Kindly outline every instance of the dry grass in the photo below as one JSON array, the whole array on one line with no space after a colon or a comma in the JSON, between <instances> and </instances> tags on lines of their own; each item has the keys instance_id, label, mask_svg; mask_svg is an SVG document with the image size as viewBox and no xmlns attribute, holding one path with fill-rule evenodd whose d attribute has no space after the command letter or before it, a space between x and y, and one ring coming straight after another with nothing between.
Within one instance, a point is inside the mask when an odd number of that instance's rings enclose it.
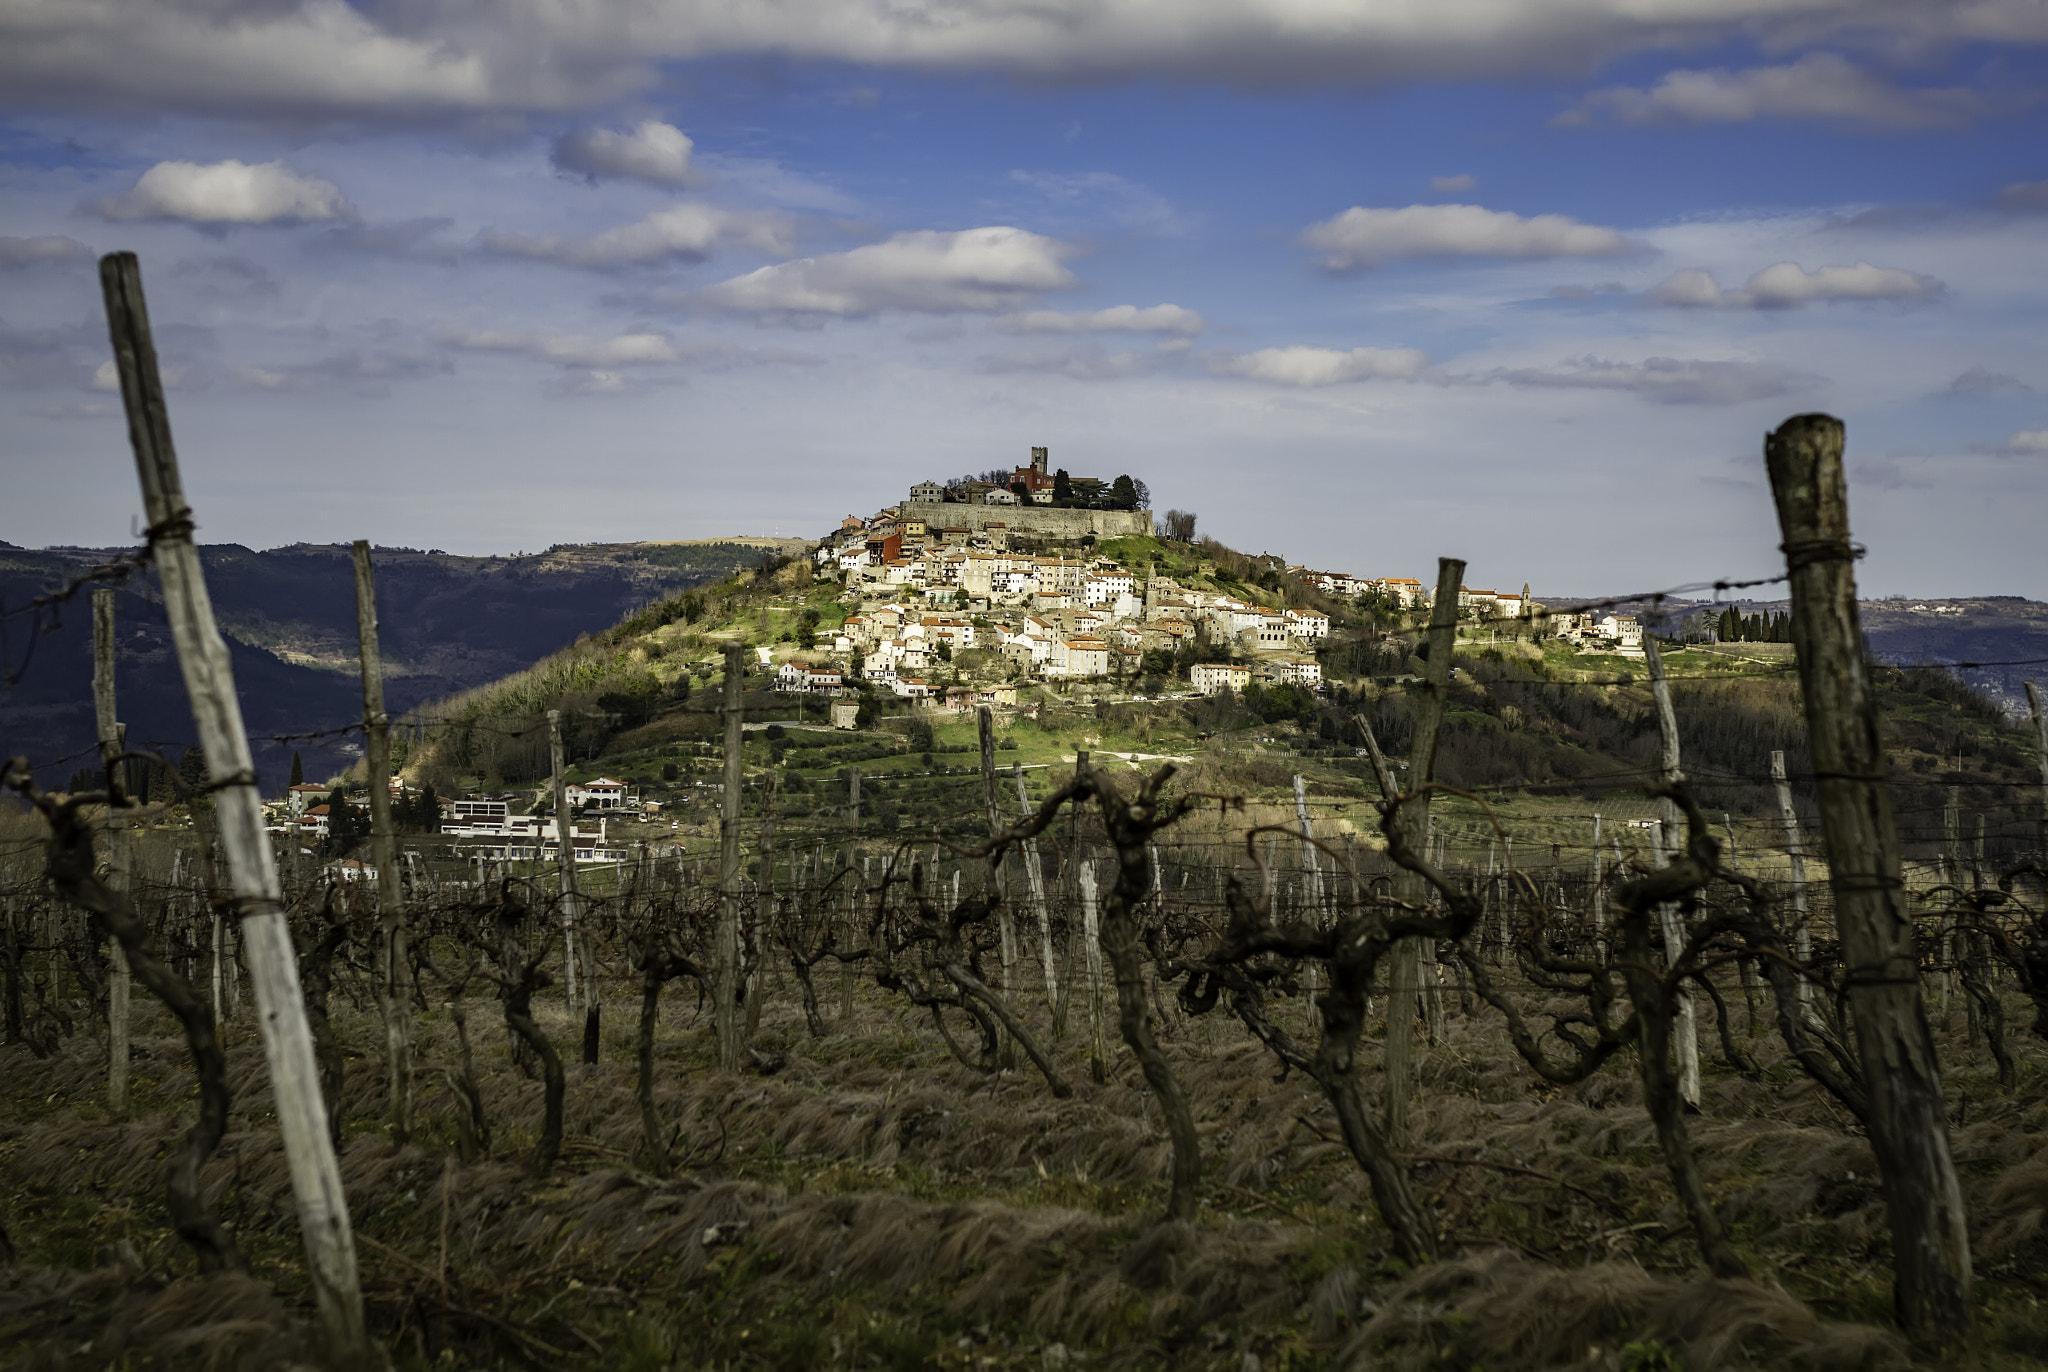
<instances>
[{"instance_id":1,"label":"dry grass","mask_svg":"<svg viewBox=\"0 0 2048 1372\"><path fill-rule=\"evenodd\" d=\"M809 1040L785 986L771 998L761 1041L788 1059L773 1077L718 1075L692 997L672 998L661 1035L660 1107L682 1167L672 1180L643 1173L626 1003L608 1005L603 1062L570 1069L565 1158L544 1181L523 1167L540 1118L540 1088L512 1068L498 1017L475 1002L470 1023L495 1156L444 1175L456 1102L439 1075L455 1058L452 1028L438 1007L421 1019L419 1130L404 1148L382 1134L377 1025L340 1007L336 1023L349 1050L343 1166L375 1325L402 1366L783 1367L1178 1366L1208 1368L1886 1367L1907 1358L1887 1321L1888 1243L1870 1151L1826 1098L1779 1064L1759 1083L1710 1069L1705 1114L1693 1123L1705 1176L1759 1280L1703 1280L1625 1064L1569 1091L1535 1089L1490 1018L1452 1018L1447 1040L1426 1053L1415 1116L1417 1179L1454 1256L1411 1273L1398 1263L1319 1091L1276 1068L1229 1019L1168 1020L1166 1044L1188 1086L1205 1146L1204 1211L1195 1225L1159 1225L1168 1159L1162 1127L1127 1057L1103 1086L1088 1084L1078 1033L1059 1046L1077 1093L1056 1102L1030 1072L984 1077L955 1064L924 1021L862 987L852 1032ZM7 1367L280 1366L312 1347L286 1173L250 1025L229 1026L237 1114L204 1183L254 1262L255 1277L195 1277L161 1214L163 1152L183 1127L192 1081L164 1021L137 1039L137 1118L111 1122L96 1104L104 1052L82 1037L48 1060L0 1049L8 1099L0 1139L6 1215L25 1264L0 1278L0 1350ZM2048 1125L2041 1051L2019 1043L2021 1089L2002 1097L1988 1068L1954 1045L1949 1084L1967 1121L1955 1133L1986 1271L1986 1366L2023 1367L2048 1334L2038 1302L2048 1261ZM542 1023L567 1048L572 1026L554 1001Z\"/></svg>"}]
</instances>

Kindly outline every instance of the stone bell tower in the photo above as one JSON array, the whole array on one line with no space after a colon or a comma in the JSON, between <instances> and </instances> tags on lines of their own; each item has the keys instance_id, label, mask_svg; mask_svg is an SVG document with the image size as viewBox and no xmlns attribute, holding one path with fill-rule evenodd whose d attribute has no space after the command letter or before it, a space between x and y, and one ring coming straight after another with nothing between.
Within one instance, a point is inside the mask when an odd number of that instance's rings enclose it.
<instances>
[{"instance_id":1,"label":"stone bell tower","mask_svg":"<svg viewBox=\"0 0 2048 1372\"><path fill-rule=\"evenodd\" d=\"M1031 448L1031 469L1040 476L1046 476L1049 458L1049 447L1035 446Z\"/></svg>"}]
</instances>

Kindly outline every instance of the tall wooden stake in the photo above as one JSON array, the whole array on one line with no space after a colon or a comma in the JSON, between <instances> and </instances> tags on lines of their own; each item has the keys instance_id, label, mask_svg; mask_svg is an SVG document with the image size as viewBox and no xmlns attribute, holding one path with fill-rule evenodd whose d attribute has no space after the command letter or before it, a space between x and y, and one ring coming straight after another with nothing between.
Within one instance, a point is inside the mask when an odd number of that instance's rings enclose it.
<instances>
[{"instance_id":1,"label":"tall wooden stake","mask_svg":"<svg viewBox=\"0 0 2048 1372\"><path fill-rule=\"evenodd\" d=\"M741 1057L738 993L740 902L739 888L743 721L743 689L742 646L731 643L725 647L724 793L721 826L721 912L716 932L714 979L714 1021L720 1070L738 1071Z\"/></svg>"},{"instance_id":2,"label":"tall wooden stake","mask_svg":"<svg viewBox=\"0 0 2048 1372\"><path fill-rule=\"evenodd\" d=\"M366 539L352 544L366 741L366 768L372 824L372 855L378 871L379 938L378 997L387 1036L388 1116L394 1143L408 1142L412 1099L412 1049L410 965L407 951L403 893L389 793L390 768L389 721L385 708L371 550Z\"/></svg>"},{"instance_id":3,"label":"tall wooden stake","mask_svg":"<svg viewBox=\"0 0 2048 1372\"><path fill-rule=\"evenodd\" d=\"M2048 858L2048 710L2044 710L2041 693L2036 683L2029 680L2025 684L2037 745L2037 761L2041 776L2039 831L2037 837L2038 851Z\"/></svg>"},{"instance_id":4,"label":"tall wooden stake","mask_svg":"<svg viewBox=\"0 0 2048 1372\"><path fill-rule=\"evenodd\" d=\"M1658 720L1660 741L1659 778L1667 784L1684 781L1680 765L1680 746L1673 700L1658 645L1653 634L1645 633L1642 639ZM1702 1096L1695 1003L1690 987L1682 984L1675 991L1676 1014L1672 1042L1679 1069L1679 1092L1685 1103L1697 1111ZM1660 826L1657 832L1656 855L1659 868L1668 866L1674 855L1683 849L1682 820L1675 800L1659 799ZM1656 907L1669 964L1675 964L1685 949L1687 934L1675 903L1665 902Z\"/></svg>"},{"instance_id":5,"label":"tall wooden stake","mask_svg":"<svg viewBox=\"0 0 2048 1372\"><path fill-rule=\"evenodd\" d=\"M1812 956L1812 932L1809 919L1806 889L1806 872L1798 817L1787 775L1784 754L1781 750L1773 750L1770 756L1770 768L1785 834L1789 868L1789 885L1796 925L1795 950L1802 966L1810 964ZM1812 990L1810 981L1802 974L1799 983L1799 996L1803 1014L1810 1013Z\"/></svg>"},{"instance_id":6,"label":"tall wooden stake","mask_svg":"<svg viewBox=\"0 0 2048 1372\"><path fill-rule=\"evenodd\" d=\"M1016 1005L1017 957L1015 922L1006 894L1002 856L999 852L989 859L985 898L996 905L1000 943L1001 973L1001 995L1005 1005L1014 1013ZM991 836L1003 829L999 814L995 766L995 737L991 709L983 704L977 711L978 732L985 813ZM998 1059L1003 1068L1014 1068L1016 1064L1015 1045L1006 1029L1000 1033Z\"/></svg>"},{"instance_id":7,"label":"tall wooden stake","mask_svg":"<svg viewBox=\"0 0 2048 1372\"><path fill-rule=\"evenodd\" d=\"M1901 1324L1923 1347L1960 1351L1972 1327L1972 1266L1966 1213L1950 1148L1939 1065L1921 998L1910 910L1905 895L1877 704L1865 665L1849 532L1842 423L1829 415L1793 417L1766 439L1765 460L1784 538L1791 586L1791 629L1805 704L1839 935L1870 1106L1868 1128L1883 1178L1896 1266L1895 1307Z\"/></svg>"},{"instance_id":8,"label":"tall wooden stake","mask_svg":"<svg viewBox=\"0 0 2048 1372\"><path fill-rule=\"evenodd\" d=\"M1041 958L1045 993L1050 1009L1060 1004L1059 979L1057 975L1052 931L1042 869L1036 839L1028 838L1022 842L1022 856L1034 912L1041 932ZM1033 813L1026 790L1021 763L1012 766L1021 815L1028 820Z\"/></svg>"},{"instance_id":9,"label":"tall wooden stake","mask_svg":"<svg viewBox=\"0 0 2048 1372\"><path fill-rule=\"evenodd\" d=\"M251 973L272 1090L317 1305L328 1337L330 1355L345 1366L368 1366L376 1356L367 1336L352 1232L336 1156L330 1140L313 1047L272 849L268 843L258 783L235 689L230 654L214 620L169 427L137 259L125 251L101 258L100 272L112 343L145 505L149 539L213 791Z\"/></svg>"},{"instance_id":10,"label":"tall wooden stake","mask_svg":"<svg viewBox=\"0 0 2048 1372\"><path fill-rule=\"evenodd\" d=\"M764 776L759 846L760 877L757 886L756 916L748 933L748 972L743 990L745 1032L749 1042L758 1033L764 992L763 980L767 964L768 931L774 912L775 886L775 865L774 846L778 776L771 768Z\"/></svg>"},{"instance_id":11,"label":"tall wooden stake","mask_svg":"<svg viewBox=\"0 0 2048 1372\"><path fill-rule=\"evenodd\" d=\"M95 654L94 689L98 742L112 800L107 809L109 886L125 896L131 885L131 851L128 818L124 812L125 788L119 783L126 765L120 758L125 749L125 727L117 721L115 678L115 591L103 587L92 594ZM108 1101L110 1113L117 1118L127 1115L131 1058L131 970L119 940L110 936Z\"/></svg>"},{"instance_id":12,"label":"tall wooden stake","mask_svg":"<svg viewBox=\"0 0 2048 1372\"><path fill-rule=\"evenodd\" d=\"M1414 708L1413 733L1405 791L1419 799L1401 807L1396 817L1411 851L1423 852L1428 841L1431 804L1428 788L1432 780L1457 634L1459 596L1466 564L1462 559L1442 558L1429 626L1423 691ZM1390 959L1386 1054L1385 1126L1390 1145L1398 1151L1407 1148L1409 1111L1414 1081L1414 1033L1421 983L1422 946L1416 938L1399 940ZM1416 910L1427 908L1432 892L1425 878L1402 867L1394 877L1395 896Z\"/></svg>"}]
</instances>

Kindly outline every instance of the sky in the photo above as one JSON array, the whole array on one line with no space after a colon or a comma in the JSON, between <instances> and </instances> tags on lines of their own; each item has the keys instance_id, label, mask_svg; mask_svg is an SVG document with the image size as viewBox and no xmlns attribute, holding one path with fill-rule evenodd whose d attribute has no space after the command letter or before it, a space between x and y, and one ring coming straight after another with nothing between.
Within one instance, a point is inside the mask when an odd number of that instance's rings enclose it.
<instances>
[{"instance_id":1,"label":"sky","mask_svg":"<svg viewBox=\"0 0 2048 1372\"><path fill-rule=\"evenodd\" d=\"M1131 474L1228 544L1334 570L1433 579L1436 556L1465 557L1471 583L1598 594L1775 574L1783 565L1760 454L1763 435L1789 415L1823 409L1847 421L1853 521L1867 594L2048 596L2048 7L2035 0L391 0L0 0L0 539L29 546L128 542L140 508L101 311L95 256L138 252L199 537L260 547L353 539L466 553L528 552L556 543L820 532L903 497L912 482L1025 462L1033 445L1077 475Z\"/></svg>"}]
</instances>

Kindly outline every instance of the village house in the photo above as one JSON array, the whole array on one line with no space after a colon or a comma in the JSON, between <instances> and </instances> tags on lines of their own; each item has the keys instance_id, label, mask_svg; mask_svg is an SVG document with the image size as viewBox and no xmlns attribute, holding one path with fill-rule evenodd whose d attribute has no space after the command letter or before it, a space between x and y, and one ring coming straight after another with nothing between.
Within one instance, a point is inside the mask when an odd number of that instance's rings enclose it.
<instances>
[{"instance_id":1,"label":"village house","mask_svg":"<svg viewBox=\"0 0 2048 1372\"><path fill-rule=\"evenodd\" d=\"M1328 616L1316 611L1303 611L1285 610L1283 616L1288 633L1299 639L1327 639L1330 629L1330 622Z\"/></svg>"},{"instance_id":2,"label":"village house","mask_svg":"<svg viewBox=\"0 0 2048 1372\"><path fill-rule=\"evenodd\" d=\"M601 777L586 783L566 783L564 788L565 800L570 807L579 809L588 804L601 809L621 808L626 801L627 787L624 781Z\"/></svg>"},{"instance_id":3,"label":"village house","mask_svg":"<svg viewBox=\"0 0 2048 1372\"><path fill-rule=\"evenodd\" d=\"M1103 640L1090 637L1056 638L1045 670L1048 677L1067 679L1083 679L1107 676L1109 669L1109 647Z\"/></svg>"},{"instance_id":4,"label":"village house","mask_svg":"<svg viewBox=\"0 0 2048 1372\"><path fill-rule=\"evenodd\" d=\"M1190 680L1195 691L1202 694L1217 694L1225 691L1240 692L1251 680L1251 668L1235 664L1203 663L1190 667Z\"/></svg>"},{"instance_id":5,"label":"village house","mask_svg":"<svg viewBox=\"0 0 2048 1372\"><path fill-rule=\"evenodd\" d=\"M1634 616L1609 615L1598 622L1597 628L1602 638L1618 642L1623 651L1633 649L1640 651L1643 631L1640 621Z\"/></svg>"},{"instance_id":6,"label":"village house","mask_svg":"<svg viewBox=\"0 0 2048 1372\"><path fill-rule=\"evenodd\" d=\"M304 814L310 806L322 803L331 792L330 787L307 783L291 786L286 793L287 813L294 818Z\"/></svg>"},{"instance_id":7,"label":"village house","mask_svg":"<svg viewBox=\"0 0 2048 1372\"><path fill-rule=\"evenodd\" d=\"M830 666L814 666L800 660L793 660L783 664L777 676L775 689L781 692L800 694L829 694L837 691L842 685L842 675L838 669Z\"/></svg>"}]
</instances>

